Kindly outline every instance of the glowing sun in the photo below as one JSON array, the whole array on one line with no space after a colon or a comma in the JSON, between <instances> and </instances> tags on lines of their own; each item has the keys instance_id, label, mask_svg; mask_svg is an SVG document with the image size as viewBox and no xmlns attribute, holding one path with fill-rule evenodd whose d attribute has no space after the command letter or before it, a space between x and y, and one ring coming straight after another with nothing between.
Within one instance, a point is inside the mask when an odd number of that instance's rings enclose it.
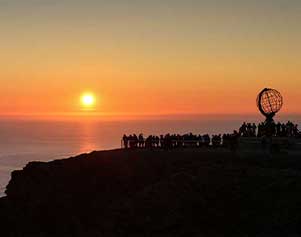
<instances>
[{"instance_id":1,"label":"glowing sun","mask_svg":"<svg viewBox=\"0 0 301 237\"><path fill-rule=\"evenodd\" d=\"M94 105L95 103L95 96L93 94L89 93L86 93L82 95L81 98L81 102L83 106L90 107Z\"/></svg>"}]
</instances>

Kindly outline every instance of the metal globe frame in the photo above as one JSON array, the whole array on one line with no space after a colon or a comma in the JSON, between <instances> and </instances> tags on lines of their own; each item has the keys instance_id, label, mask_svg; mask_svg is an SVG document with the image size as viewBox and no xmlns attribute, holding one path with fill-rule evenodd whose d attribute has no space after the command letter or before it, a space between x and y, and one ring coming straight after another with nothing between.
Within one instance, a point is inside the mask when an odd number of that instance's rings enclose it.
<instances>
[{"instance_id":1,"label":"metal globe frame","mask_svg":"<svg viewBox=\"0 0 301 237\"><path fill-rule=\"evenodd\" d=\"M276 113L280 111L283 105L283 98L279 91L269 88L265 88L258 94L256 102L259 110L266 118L266 122L273 122L273 118L276 114Z\"/></svg>"}]
</instances>

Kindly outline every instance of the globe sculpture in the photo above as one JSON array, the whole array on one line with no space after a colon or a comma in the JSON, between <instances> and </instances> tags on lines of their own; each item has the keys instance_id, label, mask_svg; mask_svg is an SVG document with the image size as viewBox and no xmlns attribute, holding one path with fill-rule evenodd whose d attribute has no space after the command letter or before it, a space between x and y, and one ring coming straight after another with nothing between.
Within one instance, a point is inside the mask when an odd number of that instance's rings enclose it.
<instances>
[{"instance_id":1,"label":"globe sculpture","mask_svg":"<svg viewBox=\"0 0 301 237\"><path fill-rule=\"evenodd\" d=\"M283 98L280 93L277 90L269 88L265 88L258 94L257 101L257 105L260 112L266 117L266 123L273 122L273 117L277 114L275 113L279 112L283 105Z\"/></svg>"}]
</instances>

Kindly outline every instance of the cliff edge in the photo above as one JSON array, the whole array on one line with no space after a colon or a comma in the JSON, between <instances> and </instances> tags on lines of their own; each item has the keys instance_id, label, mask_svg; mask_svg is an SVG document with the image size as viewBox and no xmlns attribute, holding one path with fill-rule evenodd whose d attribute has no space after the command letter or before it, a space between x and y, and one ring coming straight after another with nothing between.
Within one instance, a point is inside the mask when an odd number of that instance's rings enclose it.
<instances>
[{"instance_id":1,"label":"cliff edge","mask_svg":"<svg viewBox=\"0 0 301 237\"><path fill-rule=\"evenodd\" d=\"M263 154L243 156L223 150L184 149L167 151L161 150L118 150L94 152L66 159L49 162L31 162L22 170L12 172L12 176L6 190L7 196L0 199L0 214L1 232L7 236L239 236L243 235L262 236L280 236L297 235L301 233L300 223L301 219L301 161L299 157L285 154L278 154L267 158Z\"/></svg>"}]
</instances>

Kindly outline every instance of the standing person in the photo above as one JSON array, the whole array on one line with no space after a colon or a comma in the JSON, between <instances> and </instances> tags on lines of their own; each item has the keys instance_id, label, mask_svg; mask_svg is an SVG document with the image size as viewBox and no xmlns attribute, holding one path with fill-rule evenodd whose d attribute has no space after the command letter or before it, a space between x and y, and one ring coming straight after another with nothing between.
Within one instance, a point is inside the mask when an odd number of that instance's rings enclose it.
<instances>
[{"instance_id":1,"label":"standing person","mask_svg":"<svg viewBox=\"0 0 301 237\"><path fill-rule=\"evenodd\" d=\"M281 135L281 124L279 121L276 126L276 136L280 137Z\"/></svg>"},{"instance_id":2,"label":"standing person","mask_svg":"<svg viewBox=\"0 0 301 237\"><path fill-rule=\"evenodd\" d=\"M238 148L239 143L239 139L241 135L235 130L234 130L232 134L229 136L229 140L230 150L234 152L236 152Z\"/></svg>"},{"instance_id":3,"label":"standing person","mask_svg":"<svg viewBox=\"0 0 301 237\"><path fill-rule=\"evenodd\" d=\"M162 135L160 135L160 147L163 148L164 148L164 136Z\"/></svg>"},{"instance_id":4,"label":"standing person","mask_svg":"<svg viewBox=\"0 0 301 237\"><path fill-rule=\"evenodd\" d=\"M136 134L133 134L133 148L137 148L138 144L138 138Z\"/></svg>"},{"instance_id":5,"label":"standing person","mask_svg":"<svg viewBox=\"0 0 301 237\"><path fill-rule=\"evenodd\" d=\"M203 141L205 146L208 147L209 147L210 143L210 136L207 134L206 133L203 137Z\"/></svg>"},{"instance_id":6,"label":"standing person","mask_svg":"<svg viewBox=\"0 0 301 237\"><path fill-rule=\"evenodd\" d=\"M239 132L241 136L246 136L247 134L246 135L247 129L247 125L245 121L240 128L239 131Z\"/></svg>"},{"instance_id":7,"label":"standing person","mask_svg":"<svg viewBox=\"0 0 301 237\"><path fill-rule=\"evenodd\" d=\"M262 128L262 123L260 123L258 124L257 137L261 137L262 136L262 132L263 126Z\"/></svg>"},{"instance_id":8,"label":"standing person","mask_svg":"<svg viewBox=\"0 0 301 237\"><path fill-rule=\"evenodd\" d=\"M203 146L203 139L201 135L198 135L198 146L201 147Z\"/></svg>"},{"instance_id":9,"label":"standing person","mask_svg":"<svg viewBox=\"0 0 301 237\"><path fill-rule=\"evenodd\" d=\"M155 142L157 149L159 147L160 141L160 139L157 135L155 138Z\"/></svg>"},{"instance_id":10,"label":"standing person","mask_svg":"<svg viewBox=\"0 0 301 237\"><path fill-rule=\"evenodd\" d=\"M298 136L299 132L298 128L298 124L295 124L293 130L293 136L296 136L294 137Z\"/></svg>"},{"instance_id":11,"label":"standing person","mask_svg":"<svg viewBox=\"0 0 301 237\"><path fill-rule=\"evenodd\" d=\"M140 135L139 133L138 142L140 148L144 147L144 138L142 132Z\"/></svg>"},{"instance_id":12,"label":"standing person","mask_svg":"<svg viewBox=\"0 0 301 237\"><path fill-rule=\"evenodd\" d=\"M129 148L133 148L133 137L134 136L130 135L128 137L128 142L129 144L128 143Z\"/></svg>"},{"instance_id":13,"label":"standing person","mask_svg":"<svg viewBox=\"0 0 301 237\"><path fill-rule=\"evenodd\" d=\"M257 127L255 123L253 123L252 126L252 136L255 137L256 137L256 131Z\"/></svg>"},{"instance_id":14,"label":"standing person","mask_svg":"<svg viewBox=\"0 0 301 237\"><path fill-rule=\"evenodd\" d=\"M126 150L128 147L128 138L124 133L123 137L123 141L124 147Z\"/></svg>"},{"instance_id":15,"label":"standing person","mask_svg":"<svg viewBox=\"0 0 301 237\"><path fill-rule=\"evenodd\" d=\"M247 137L253 136L252 135L252 127L251 123L248 123L247 126Z\"/></svg>"},{"instance_id":16,"label":"standing person","mask_svg":"<svg viewBox=\"0 0 301 237\"><path fill-rule=\"evenodd\" d=\"M284 123L282 124L281 125L281 137L285 137L287 132L286 131L286 127Z\"/></svg>"},{"instance_id":17,"label":"standing person","mask_svg":"<svg viewBox=\"0 0 301 237\"><path fill-rule=\"evenodd\" d=\"M170 133L166 134L164 138L164 142L165 144L164 145L165 149L171 149L172 145L172 142L170 134L168 134Z\"/></svg>"}]
</instances>

